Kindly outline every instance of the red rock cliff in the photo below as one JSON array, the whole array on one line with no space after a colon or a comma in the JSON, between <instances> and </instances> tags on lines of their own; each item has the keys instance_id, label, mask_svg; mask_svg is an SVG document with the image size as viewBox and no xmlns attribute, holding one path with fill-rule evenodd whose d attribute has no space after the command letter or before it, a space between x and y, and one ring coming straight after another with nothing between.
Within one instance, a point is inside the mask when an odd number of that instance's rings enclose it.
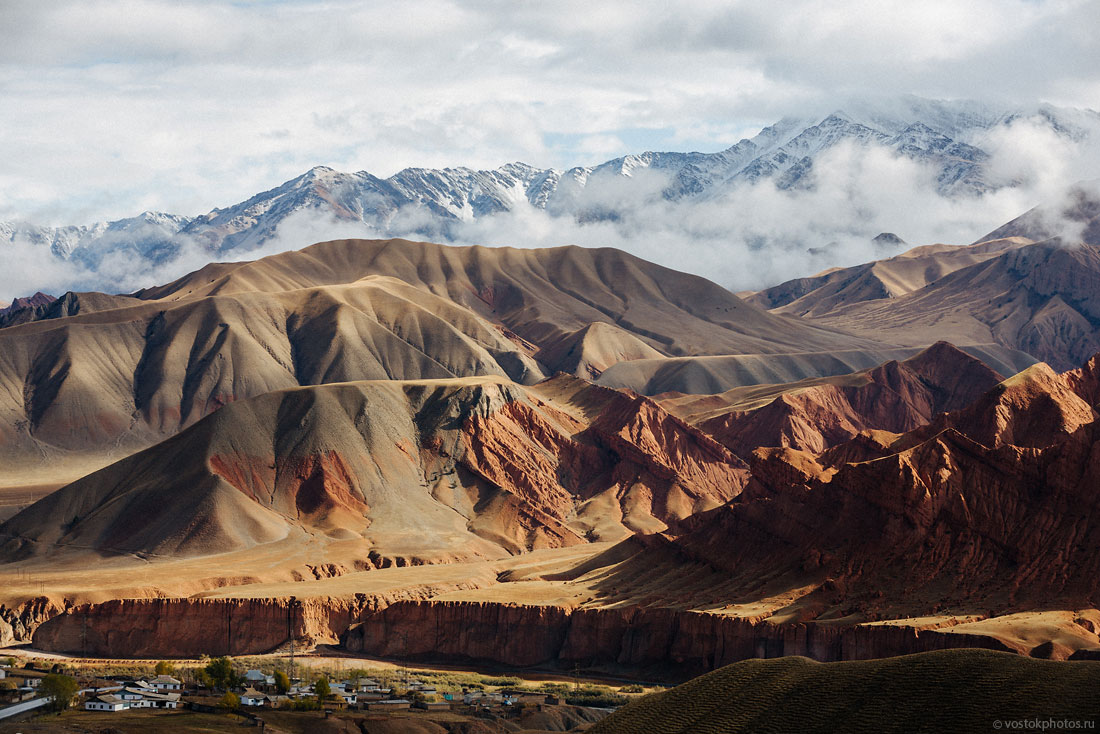
<instances>
[{"instance_id":1,"label":"red rock cliff","mask_svg":"<svg viewBox=\"0 0 1100 734\"><path fill-rule=\"evenodd\" d=\"M554 607L503 605L494 602L400 602L366 615L341 637L346 649L364 654L410 658L487 661L518 666L614 665L632 669L657 668L682 674L694 674L747 658L803 655L824 661L863 659L954 647L982 647L1006 650L1004 644L993 638L900 626L843 626L811 623L780 625L695 612L641 608L571 610Z\"/></svg>"}]
</instances>

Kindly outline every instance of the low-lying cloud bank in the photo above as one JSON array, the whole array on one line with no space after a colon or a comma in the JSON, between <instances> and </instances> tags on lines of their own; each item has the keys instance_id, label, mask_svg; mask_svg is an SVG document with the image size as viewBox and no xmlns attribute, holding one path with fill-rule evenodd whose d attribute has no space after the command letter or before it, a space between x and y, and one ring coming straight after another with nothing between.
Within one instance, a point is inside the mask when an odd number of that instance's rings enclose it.
<instances>
[{"instance_id":1,"label":"low-lying cloud bank","mask_svg":"<svg viewBox=\"0 0 1100 734\"><path fill-rule=\"evenodd\" d=\"M546 211L519 200L511 211L465 221L445 220L420 207L403 207L382 226L338 219L322 210L296 212L282 222L273 238L251 251L215 254L194 239L175 237L176 256L154 265L125 250L107 253L93 270L85 263L53 257L44 247L19 242L3 249L7 266L0 275L0 299L7 300L39 290L54 293L83 289L125 292L168 281L214 260L253 259L328 239L351 237L397 237L489 246L544 247L573 244L589 247L615 247L675 269L701 274L733 290L756 289L835 266L845 266L892 255L909 246L941 242L962 244L973 241L1036 205L1045 203L1055 213L1071 185L1096 177L1100 162L1095 141L1070 139L1038 121L1021 120L992 130L980 145L990 153L985 172L1001 188L979 195L944 196L936 188L938 167L902 156L882 147L844 142L816 157L811 177L796 188L780 191L771 180L724 190L718 195L670 200L662 194L671 181L663 172L641 168L628 177L609 175L589 178L579 211ZM1071 242L1080 239L1081 223L1066 220L1047 223ZM897 234L907 245L876 244L872 239L882 231Z\"/></svg>"}]
</instances>

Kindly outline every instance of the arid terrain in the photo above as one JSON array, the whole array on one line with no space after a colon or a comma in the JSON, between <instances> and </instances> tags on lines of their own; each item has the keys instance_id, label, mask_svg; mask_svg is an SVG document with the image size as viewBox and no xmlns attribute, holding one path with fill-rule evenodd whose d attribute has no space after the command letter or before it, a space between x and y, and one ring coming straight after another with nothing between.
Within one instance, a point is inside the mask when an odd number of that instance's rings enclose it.
<instances>
[{"instance_id":1,"label":"arid terrain","mask_svg":"<svg viewBox=\"0 0 1100 734\"><path fill-rule=\"evenodd\" d=\"M979 647L1059 660L1100 655L1100 508L1097 503L1100 378L1090 309L1100 309L1091 280L1094 244L1041 241L1025 222L973 246L925 246L888 260L793 282L741 298L702 278L677 273L610 249L449 247L405 241L337 240L247 263L213 264L167 285L125 296L79 293L10 312L0 339L0 443L4 464L0 506L0 642L82 655L144 658L255 654L326 644L367 656L641 675L675 680L748 658L802 655L820 660L854 660L960 647Z\"/></svg>"}]
</instances>

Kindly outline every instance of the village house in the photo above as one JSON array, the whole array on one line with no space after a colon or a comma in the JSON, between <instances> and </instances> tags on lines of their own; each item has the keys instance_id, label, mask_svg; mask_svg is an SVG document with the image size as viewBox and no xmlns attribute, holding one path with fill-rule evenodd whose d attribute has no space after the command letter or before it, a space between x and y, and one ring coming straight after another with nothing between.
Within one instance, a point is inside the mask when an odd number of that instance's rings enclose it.
<instances>
[{"instance_id":1,"label":"village house","mask_svg":"<svg viewBox=\"0 0 1100 734\"><path fill-rule=\"evenodd\" d=\"M128 703L118 696L113 694L102 694L86 701L84 705L85 710L94 711L100 711L117 712L129 708Z\"/></svg>"},{"instance_id":2,"label":"village house","mask_svg":"<svg viewBox=\"0 0 1100 734\"><path fill-rule=\"evenodd\" d=\"M411 708L411 701L404 699L388 699L384 700L367 702L364 706L367 710L373 711L382 710L386 711L401 710L406 710Z\"/></svg>"},{"instance_id":3,"label":"village house","mask_svg":"<svg viewBox=\"0 0 1100 734\"><path fill-rule=\"evenodd\" d=\"M102 694L88 699L84 705L85 710L117 712L128 708L127 702L115 695L111 694Z\"/></svg>"},{"instance_id":4,"label":"village house","mask_svg":"<svg viewBox=\"0 0 1100 734\"><path fill-rule=\"evenodd\" d=\"M116 695L126 703L128 708L158 708L173 709L178 708L181 694L177 692L160 691L146 681L141 680L124 686Z\"/></svg>"},{"instance_id":5,"label":"village house","mask_svg":"<svg viewBox=\"0 0 1100 734\"><path fill-rule=\"evenodd\" d=\"M240 702L242 706L257 707L264 705L267 698L266 694L260 692L253 688L249 687L240 694Z\"/></svg>"},{"instance_id":6,"label":"village house","mask_svg":"<svg viewBox=\"0 0 1100 734\"><path fill-rule=\"evenodd\" d=\"M268 675L260 670L253 669L246 672L244 678L247 683L254 688L259 687L270 688L275 686L275 680L273 675Z\"/></svg>"},{"instance_id":7,"label":"village house","mask_svg":"<svg viewBox=\"0 0 1100 734\"><path fill-rule=\"evenodd\" d=\"M279 694L269 694L265 697L265 701L264 705L269 708L276 708L281 707L282 703L290 700L290 696Z\"/></svg>"},{"instance_id":8,"label":"village house","mask_svg":"<svg viewBox=\"0 0 1100 734\"><path fill-rule=\"evenodd\" d=\"M449 711L452 705L447 701L418 701L413 704L414 708L430 711Z\"/></svg>"},{"instance_id":9,"label":"village house","mask_svg":"<svg viewBox=\"0 0 1100 734\"><path fill-rule=\"evenodd\" d=\"M84 708L90 711L103 711L114 712L131 709L148 708L179 709L181 694L177 691L160 690L150 683L142 680L134 682L121 684L111 692L100 693L98 688L85 703Z\"/></svg>"},{"instance_id":10,"label":"village house","mask_svg":"<svg viewBox=\"0 0 1100 734\"><path fill-rule=\"evenodd\" d=\"M168 675L160 675L148 682L159 691L179 691L182 687L182 683L180 680Z\"/></svg>"},{"instance_id":11,"label":"village house","mask_svg":"<svg viewBox=\"0 0 1100 734\"><path fill-rule=\"evenodd\" d=\"M376 680L368 678L359 678L342 681L342 684L345 690L354 690L358 693L375 692L381 690L381 684Z\"/></svg>"}]
</instances>

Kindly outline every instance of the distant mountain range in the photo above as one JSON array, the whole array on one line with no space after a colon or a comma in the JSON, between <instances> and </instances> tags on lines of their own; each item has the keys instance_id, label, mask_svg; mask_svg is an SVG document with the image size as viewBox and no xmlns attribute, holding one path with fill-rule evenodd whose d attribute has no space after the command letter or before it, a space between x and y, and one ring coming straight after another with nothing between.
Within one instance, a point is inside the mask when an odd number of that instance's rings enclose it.
<instances>
[{"instance_id":1,"label":"distant mountain range","mask_svg":"<svg viewBox=\"0 0 1100 734\"><path fill-rule=\"evenodd\" d=\"M784 119L718 153L645 152L568 170L542 169L516 162L492 170L407 168L384 180L367 172L345 173L321 166L240 203L194 217L148 211L134 217L84 226L47 227L25 222L0 222L0 242L26 242L46 248L57 258L72 261L94 274L107 254L138 258L154 265L172 261L186 244L199 245L212 259L255 250L271 239L287 217L300 212L315 213L351 223L361 223L384 236L419 236L438 241L456 241L456 225L527 206L581 222L616 220L620 213L608 189L616 180L638 177L643 170L658 172L657 195L669 201L716 199L740 186L769 181L782 190L816 187L815 164L823 154L841 144L880 145L895 154L933 166L938 192L950 196L970 196L1006 185L986 168L990 153L981 147L988 132L1022 119L1033 120L1070 140L1082 140L1100 131L1100 115L1094 112L1042 106L1014 109L993 107L973 102L941 102L908 97L889 105L855 105L823 116ZM107 287L102 283L85 283L84 287Z\"/></svg>"}]
</instances>

